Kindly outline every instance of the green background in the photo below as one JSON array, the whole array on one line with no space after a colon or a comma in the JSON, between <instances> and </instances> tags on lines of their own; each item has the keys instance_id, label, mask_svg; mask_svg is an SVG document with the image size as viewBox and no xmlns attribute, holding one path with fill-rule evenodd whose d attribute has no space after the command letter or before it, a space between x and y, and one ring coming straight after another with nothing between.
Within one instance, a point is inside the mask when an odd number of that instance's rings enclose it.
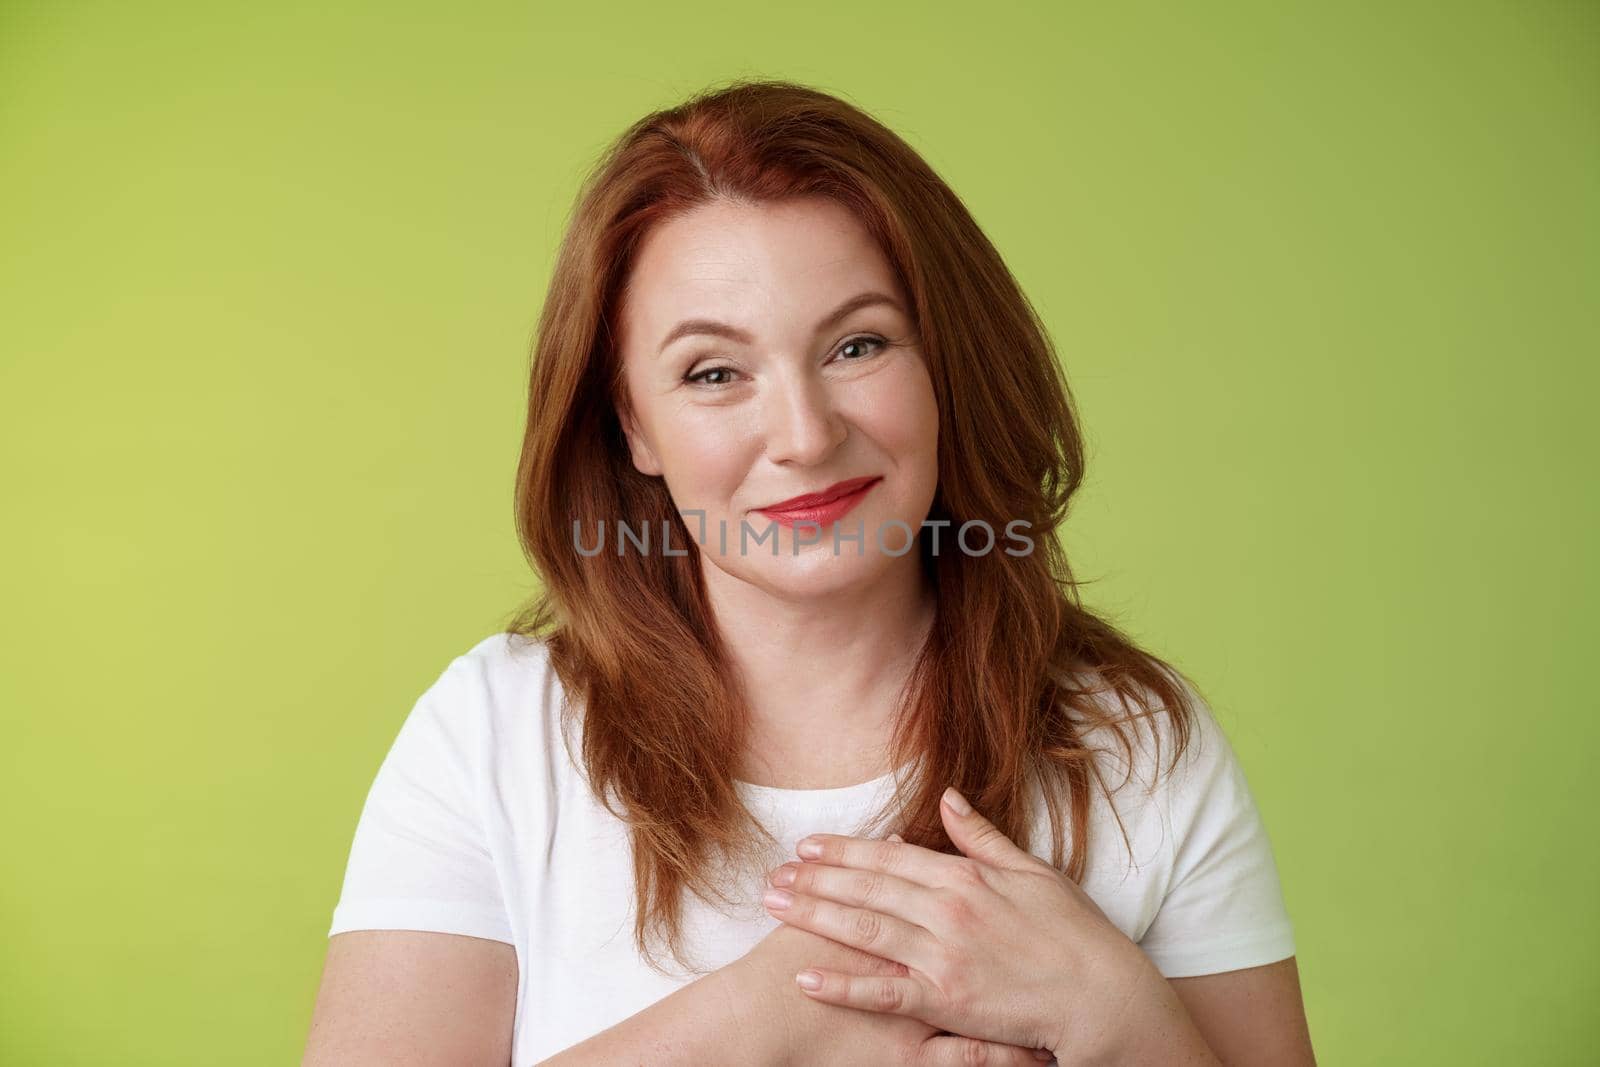
<instances>
[{"instance_id":1,"label":"green background","mask_svg":"<svg viewBox=\"0 0 1600 1067\"><path fill-rule=\"evenodd\" d=\"M1067 536L1089 600L1195 676L1231 733L1269 826L1286 889L1314 1040L1323 1064L1593 1063L1600 1054L1600 869L1595 850L1597 703L1584 673L1594 646L1597 269L1600 254L1600 8L1591 3L853 5L4 4L0 14L0 427L4 464L0 796L6 860L0 887L0 1060L8 1064L283 1064L299 1058L350 837L370 780L409 706L451 658L494 630L535 586L513 539L511 496L530 342L557 238L581 176L603 146L637 115L739 74L787 76L847 95L902 133L956 189L1005 255L1054 334L1086 419L1092 463Z\"/></svg>"}]
</instances>

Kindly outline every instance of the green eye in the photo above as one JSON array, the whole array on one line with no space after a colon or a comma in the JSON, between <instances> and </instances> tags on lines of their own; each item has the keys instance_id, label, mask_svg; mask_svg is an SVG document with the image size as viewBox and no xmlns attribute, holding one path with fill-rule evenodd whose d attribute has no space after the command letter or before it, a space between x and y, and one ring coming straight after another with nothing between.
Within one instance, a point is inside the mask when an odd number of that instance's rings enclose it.
<instances>
[{"instance_id":1,"label":"green eye","mask_svg":"<svg viewBox=\"0 0 1600 1067\"><path fill-rule=\"evenodd\" d=\"M874 351L884 346L886 342L879 338L865 335L849 339L841 345L838 351L843 352L851 347L872 346ZM847 361L857 361L863 357L845 357Z\"/></svg>"},{"instance_id":2,"label":"green eye","mask_svg":"<svg viewBox=\"0 0 1600 1067\"><path fill-rule=\"evenodd\" d=\"M856 362L865 360L887 345L888 341L873 335L860 335L848 339L835 350L843 361ZM713 389L725 387L732 384L734 372L731 368L718 366L704 369L684 377L686 383ZM847 354L853 349L864 350L856 355Z\"/></svg>"},{"instance_id":3,"label":"green eye","mask_svg":"<svg viewBox=\"0 0 1600 1067\"><path fill-rule=\"evenodd\" d=\"M707 376L721 374L731 374L731 369L723 367L711 367L687 376L684 380L692 383L718 386L727 384L727 380L710 381Z\"/></svg>"}]
</instances>

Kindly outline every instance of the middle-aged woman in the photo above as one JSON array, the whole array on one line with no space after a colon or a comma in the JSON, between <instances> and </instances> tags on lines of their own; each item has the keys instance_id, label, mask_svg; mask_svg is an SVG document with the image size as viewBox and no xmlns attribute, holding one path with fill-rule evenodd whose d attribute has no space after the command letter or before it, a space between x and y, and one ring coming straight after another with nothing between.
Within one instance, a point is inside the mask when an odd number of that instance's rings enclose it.
<instances>
[{"instance_id":1,"label":"middle-aged woman","mask_svg":"<svg viewBox=\"0 0 1600 1067\"><path fill-rule=\"evenodd\" d=\"M955 195L902 139L845 100L790 82L740 81L635 122L590 175L564 238L540 322L516 493L518 531L545 588L507 627L454 658L410 712L370 789L350 854L308 1045L306 1063L991 1064L1312 1064L1290 926L1267 834L1228 740L1193 684L1082 605L1056 534L1085 468L1078 420L1050 340L1001 258Z\"/></svg>"}]
</instances>

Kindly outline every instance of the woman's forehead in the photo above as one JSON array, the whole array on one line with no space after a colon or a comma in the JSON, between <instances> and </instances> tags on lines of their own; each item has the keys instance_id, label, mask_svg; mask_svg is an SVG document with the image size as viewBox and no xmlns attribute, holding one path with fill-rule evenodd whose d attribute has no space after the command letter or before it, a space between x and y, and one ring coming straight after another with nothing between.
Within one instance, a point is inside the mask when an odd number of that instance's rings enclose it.
<instances>
[{"instance_id":1,"label":"woman's forehead","mask_svg":"<svg viewBox=\"0 0 1600 1067\"><path fill-rule=\"evenodd\" d=\"M655 225L643 240L633 267L633 287L652 280L668 285L705 283L727 285L764 277L781 277L793 283L820 282L839 270L887 270L888 265L870 232L850 211L835 202L819 198L763 204L710 203Z\"/></svg>"},{"instance_id":2,"label":"woman's forehead","mask_svg":"<svg viewBox=\"0 0 1600 1067\"><path fill-rule=\"evenodd\" d=\"M624 302L624 312L647 345L658 342L683 318L749 322L750 327L825 312L864 289L877 288L903 302L892 268L865 227L848 210L827 200L769 205L711 204L659 224L645 239L634 262Z\"/></svg>"}]
</instances>

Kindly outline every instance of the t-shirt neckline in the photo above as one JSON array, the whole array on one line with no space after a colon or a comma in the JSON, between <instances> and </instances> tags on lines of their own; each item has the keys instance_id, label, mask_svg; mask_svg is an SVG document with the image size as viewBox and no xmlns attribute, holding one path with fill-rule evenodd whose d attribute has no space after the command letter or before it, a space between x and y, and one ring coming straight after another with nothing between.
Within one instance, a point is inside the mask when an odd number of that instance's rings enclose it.
<instances>
[{"instance_id":1,"label":"t-shirt neckline","mask_svg":"<svg viewBox=\"0 0 1600 1067\"><path fill-rule=\"evenodd\" d=\"M846 808L865 803L891 788L896 775L909 769L910 763L868 781L844 786L815 789L794 789L760 785L735 779L735 788L744 799L755 800L786 809Z\"/></svg>"}]
</instances>

